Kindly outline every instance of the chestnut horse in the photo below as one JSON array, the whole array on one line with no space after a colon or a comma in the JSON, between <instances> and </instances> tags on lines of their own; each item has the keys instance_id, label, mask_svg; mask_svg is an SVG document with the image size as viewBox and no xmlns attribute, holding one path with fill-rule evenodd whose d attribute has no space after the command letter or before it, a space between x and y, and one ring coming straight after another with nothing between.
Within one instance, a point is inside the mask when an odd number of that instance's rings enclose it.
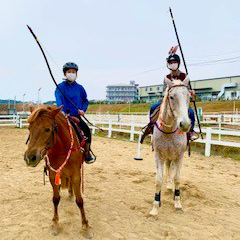
<instances>
[{"instance_id":1,"label":"chestnut horse","mask_svg":"<svg viewBox=\"0 0 240 240\"><path fill-rule=\"evenodd\" d=\"M55 107L42 107L31 111L32 113L28 119L30 134L28 147L23 158L28 166L34 167L38 165L41 160L45 158L47 170L49 171L49 177L53 190L53 196L52 200L54 205L54 213L52 227L52 234L57 235L59 232L59 226L58 205L60 201L60 187L64 188L69 187L69 195L73 197L73 191L76 199L76 203L80 210L82 218L82 225L84 237L91 238L92 234L85 214L84 205L81 188L81 170L83 162L83 153L77 136L66 116L61 111L62 107L57 108Z\"/></svg>"}]
</instances>

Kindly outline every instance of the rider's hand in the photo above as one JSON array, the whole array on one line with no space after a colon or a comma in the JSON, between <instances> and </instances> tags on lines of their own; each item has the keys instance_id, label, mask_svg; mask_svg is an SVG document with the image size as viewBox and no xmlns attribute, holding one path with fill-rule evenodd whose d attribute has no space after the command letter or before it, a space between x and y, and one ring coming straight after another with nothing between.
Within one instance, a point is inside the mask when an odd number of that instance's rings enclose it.
<instances>
[{"instance_id":1,"label":"rider's hand","mask_svg":"<svg viewBox=\"0 0 240 240\"><path fill-rule=\"evenodd\" d=\"M80 116L84 116L85 112L82 110L78 110L78 112Z\"/></svg>"},{"instance_id":2,"label":"rider's hand","mask_svg":"<svg viewBox=\"0 0 240 240\"><path fill-rule=\"evenodd\" d=\"M189 90L191 96L193 101L196 101L196 94L194 90Z\"/></svg>"}]
</instances>

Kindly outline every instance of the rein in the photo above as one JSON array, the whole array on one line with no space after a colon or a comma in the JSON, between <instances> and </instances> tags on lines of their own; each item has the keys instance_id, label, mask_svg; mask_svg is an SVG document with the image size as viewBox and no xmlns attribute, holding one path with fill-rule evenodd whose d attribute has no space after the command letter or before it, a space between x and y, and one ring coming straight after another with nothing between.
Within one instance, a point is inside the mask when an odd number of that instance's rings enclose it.
<instances>
[{"instance_id":1,"label":"rein","mask_svg":"<svg viewBox=\"0 0 240 240\"><path fill-rule=\"evenodd\" d=\"M160 116L162 112L163 111L160 111L159 116L159 118L160 126L159 126L156 121L154 124L160 132L161 132L165 134L172 134L178 131L179 134L181 134L181 133L178 128L178 126L174 131L168 132L164 131L161 129L161 125L162 127L163 125L170 128L171 126L172 128L173 124L166 124ZM176 116L175 118L174 112L170 103L169 94L172 89L172 88L177 87L186 87L187 89L189 88L185 85L181 85L177 84L179 85L173 85L173 86L168 88L167 94L166 101L168 104L172 115L174 119L174 123L176 120Z\"/></svg>"}]
</instances>

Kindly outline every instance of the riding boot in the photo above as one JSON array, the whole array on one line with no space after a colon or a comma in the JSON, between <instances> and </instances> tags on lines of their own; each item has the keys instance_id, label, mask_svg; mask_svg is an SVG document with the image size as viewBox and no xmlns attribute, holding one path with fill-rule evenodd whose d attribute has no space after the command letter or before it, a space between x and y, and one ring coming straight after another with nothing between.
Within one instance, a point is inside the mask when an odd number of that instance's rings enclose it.
<instances>
[{"instance_id":1,"label":"riding boot","mask_svg":"<svg viewBox=\"0 0 240 240\"><path fill-rule=\"evenodd\" d=\"M187 137L188 141L194 141L198 139L199 138L198 134L194 131L193 130L189 132L187 132Z\"/></svg>"},{"instance_id":2,"label":"riding boot","mask_svg":"<svg viewBox=\"0 0 240 240\"><path fill-rule=\"evenodd\" d=\"M86 143L85 146L84 159L87 164L91 164L91 163L95 162L96 158L92 151L91 152L90 143Z\"/></svg>"},{"instance_id":3,"label":"riding boot","mask_svg":"<svg viewBox=\"0 0 240 240\"><path fill-rule=\"evenodd\" d=\"M140 143L142 144L146 136L148 136L148 135L153 133L153 123L151 122L147 124L143 129L143 134L141 138Z\"/></svg>"}]
</instances>

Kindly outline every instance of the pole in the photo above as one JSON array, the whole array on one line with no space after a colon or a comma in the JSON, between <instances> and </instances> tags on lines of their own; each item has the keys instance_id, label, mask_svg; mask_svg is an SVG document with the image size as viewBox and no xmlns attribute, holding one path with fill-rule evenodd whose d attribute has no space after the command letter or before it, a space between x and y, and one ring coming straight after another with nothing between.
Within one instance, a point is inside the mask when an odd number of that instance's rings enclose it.
<instances>
[{"instance_id":1,"label":"pole","mask_svg":"<svg viewBox=\"0 0 240 240\"><path fill-rule=\"evenodd\" d=\"M46 56L44 51L43 50L43 49L38 39L31 28L27 25L28 28L30 32L34 38L38 45L42 53L48 68L49 72L54 83L58 89L62 94L72 105L77 111L79 110L75 103L64 93L58 85L53 75L49 64ZM84 118L86 122L90 124L92 126L94 126L83 114L82 118ZM101 128L97 127L99 130L104 131Z\"/></svg>"},{"instance_id":2,"label":"pole","mask_svg":"<svg viewBox=\"0 0 240 240\"><path fill-rule=\"evenodd\" d=\"M179 37L177 31L176 25L175 24L175 20L174 20L171 8L169 7L170 14L172 19L173 24L176 36L180 50L184 65L186 73L188 76L188 72L185 60L182 49ZM197 113L197 109L195 100L193 101L194 107L194 108L196 115L198 124L201 137L203 140L203 137L200 124L199 118ZM189 81L189 85L191 91L192 89L191 84Z\"/></svg>"},{"instance_id":3,"label":"pole","mask_svg":"<svg viewBox=\"0 0 240 240\"><path fill-rule=\"evenodd\" d=\"M134 160L143 160L143 158L141 156L141 145L142 145L140 141L141 141L141 138L142 134L139 134L138 142L138 146L137 157L134 157Z\"/></svg>"}]
</instances>

